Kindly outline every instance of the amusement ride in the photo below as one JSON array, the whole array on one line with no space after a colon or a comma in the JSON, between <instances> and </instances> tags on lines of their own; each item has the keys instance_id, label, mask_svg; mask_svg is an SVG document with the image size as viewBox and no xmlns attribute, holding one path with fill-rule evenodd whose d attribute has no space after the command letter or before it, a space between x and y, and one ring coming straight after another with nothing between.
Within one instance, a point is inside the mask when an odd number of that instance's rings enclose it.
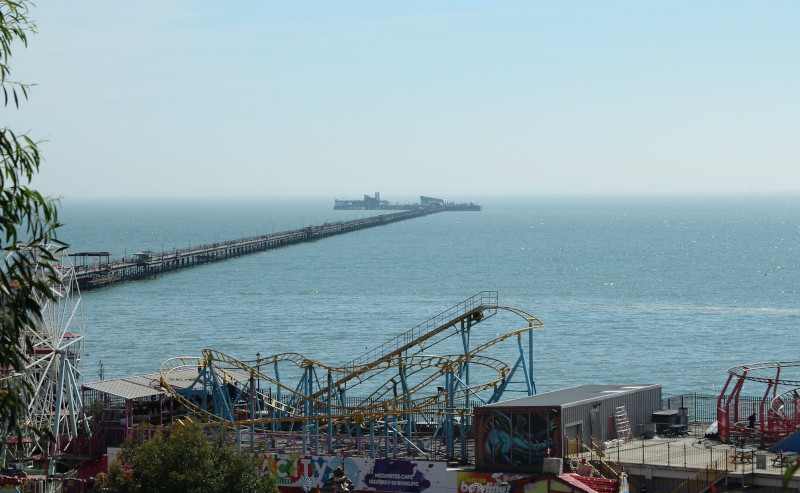
<instances>
[{"instance_id":1,"label":"amusement ride","mask_svg":"<svg viewBox=\"0 0 800 493\"><path fill-rule=\"evenodd\" d=\"M80 293L73 268L67 255L57 255L59 264L53 266L54 280L48 287L49 294L34 291L35 300L41 310L41 316L35 323L24 326L17 346L25 356L25 367L4 369L0 383L24 394L25 409L19 419L20 436L10 430L3 440L0 458L5 465L9 459L16 461L37 458L47 460L50 474L55 470L57 456L78 437L90 433L84 415L79 385L80 373L78 369L83 349L83 322ZM4 487L16 486L6 480L14 475L3 473ZM15 474L23 474L14 468L6 469Z\"/></svg>"},{"instance_id":2,"label":"amusement ride","mask_svg":"<svg viewBox=\"0 0 800 493\"><path fill-rule=\"evenodd\" d=\"M746 441L758 442L763 445L773 445L782 439L800 430L800 360L786 362L766 362L740 365L728 369L729 377L717 400L718 437L727 442ZM743 395L762 395L756 400L745 398ZM741 394L746 385L746 394ZM758 394L753 388L758 388Z\"/></svg>"},{"instance_id":3,"label":"amusement ride","mask_svg":"<svg viewBox=\"0 0 800 493\"><path fill-rule=\"evenodd\" d=\"M314 453L394 456L404 452L414 456L466 461L473 406L497 402L507 392L536 393L533 375L533 329L544 326L537 318L521 310L498 305L497 292L485 290L343 365L328 365L296 353L284 353L253 360L240 360L214 349L203 350L201 357L173 357L162 364L160 385L203 426L227 428L243 435L251 447L266 446L286 452L310 451ZM476 339L477 328L500 313L507 313L525 321L522 327ZM487 354L504 342L502 353L507 362ZM433 354L433 350L445 348L446 354Z\"/></svg>"}]
</instances>

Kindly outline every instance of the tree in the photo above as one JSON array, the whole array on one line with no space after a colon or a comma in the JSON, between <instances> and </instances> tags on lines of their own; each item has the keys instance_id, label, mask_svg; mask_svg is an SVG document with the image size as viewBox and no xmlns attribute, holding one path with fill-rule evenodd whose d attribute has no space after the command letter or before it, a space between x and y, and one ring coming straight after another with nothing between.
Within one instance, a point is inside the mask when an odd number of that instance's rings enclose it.
<instances>
[{"instance_id":1,"label":"tree","mask_svg":"<svg viewBox=\"0 0 800 493\"><path fill-rule=\"evenodd\" d=\"M97 490L112 493L148 492L193 493L219 493L233 491L244 493L279 493L273 477L259 475L257 458L252 455L236 452L231 444L227 442L224 435L219 435L210 441L195 424L178 424L169 435L158 434L148 441L138 435L125 442L118 461L111 465L109 477L95 485Z\"/></svg>"},{"instance_id":2,"label":"tree","mask_svg":"<svg viewBox=\"0 0 800 493\"><path fill-rule=\"evenodd\" d=\"M0 173L0 247L3 257L0 273L0 415L4 419L0 423L0 432L16 431L17 436L21 436L20 421L25 409L26 395L30 390L15 374L24 370L27 361L26 352L31 349L31 342L27 335L26 328L36 327L41 317L41 307L37 301L37 293L51 300L57 295L49 287L59 281L55 270L56 256L65 246L56 239L55 230L59 227L56 201L43 195L30 187L31 180L39 170L41 160L37 144L27 134L18 134L4 126L0 131L0 158L2 162ZM13 45L20 43L26 47L28 34L35 34L35 24L28 18L29 2L25 0L0 0L0 84L4 99L4 107L14 106L19 109L20 99L27 99L30 86L9 79L11 71L9 64Z\"/></svg>"}]
</instances>

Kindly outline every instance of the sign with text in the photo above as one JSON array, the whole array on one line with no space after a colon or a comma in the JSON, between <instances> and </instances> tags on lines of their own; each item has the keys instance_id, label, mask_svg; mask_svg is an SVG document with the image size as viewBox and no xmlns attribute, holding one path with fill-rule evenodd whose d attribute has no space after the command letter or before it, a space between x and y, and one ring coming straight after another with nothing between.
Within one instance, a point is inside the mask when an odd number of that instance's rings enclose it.
<instances>
[{"instance_id":1,"label":"sign with text","mask_svg":"<svg viewBox=\"0 0 800 493\"><path fill-rule=\"evenodd\" d=\"M352 490L398 493L436 493L440 491L451 490L456 473L448 471L445 462L391 459L349 458L322 456L307 456L283 454L261 455L261 471L275 476L279 486L287 486L300 488L321 489L332 484L333 471L340 466L352 484Z\"/></svg>"}]
</instances>

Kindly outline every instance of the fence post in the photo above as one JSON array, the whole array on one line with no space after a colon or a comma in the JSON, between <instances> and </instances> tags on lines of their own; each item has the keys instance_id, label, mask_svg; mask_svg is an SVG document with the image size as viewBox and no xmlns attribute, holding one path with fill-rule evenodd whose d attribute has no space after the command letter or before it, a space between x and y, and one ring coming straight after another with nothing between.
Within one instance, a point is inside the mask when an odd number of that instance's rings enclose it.
<instances>
[{"instance_id":1,"label":"fence post","mask_svg":"<svg viewBox=\"0 0 800 493\"><path fill-rule=\"evenodd\" d=\"M645 453L644 440L640 443L642 443L641 447L642 455L642 465L646 464L645 463Z\"/></svg>"},{"instance_id":2,"label":"fence post","mask_svg":"<svg viewBox=\"0 0 800 493\"><path fill-rule=\"evenodd\" d=\"M686 443L683 444L684 451L683 449L684 461L684 468L688 467L687 466L687 458L686 453L687 455L686 447Z\"/></svg>"},{"instance_id":3,"label":"fence post","mask_svg":"<svg viewBox=\"0 0 800 493\"><path fill-rule=\"evenodd\" d=\"M713 450L714 450L713 448L709 448L710 454L710 459L709 464L713 464L714 463Z\"/></svg>"},{"instance_id":4,"label":"fence post","mask_svg":"<svg viewBox=\"0 0 800 493\"><path fill-rule=\"evenodd\" d=\"M669 469L670 465L671 458L670 449L670 444L671 443L667 442L667 466Z\"/></svg>"}]
</instances>

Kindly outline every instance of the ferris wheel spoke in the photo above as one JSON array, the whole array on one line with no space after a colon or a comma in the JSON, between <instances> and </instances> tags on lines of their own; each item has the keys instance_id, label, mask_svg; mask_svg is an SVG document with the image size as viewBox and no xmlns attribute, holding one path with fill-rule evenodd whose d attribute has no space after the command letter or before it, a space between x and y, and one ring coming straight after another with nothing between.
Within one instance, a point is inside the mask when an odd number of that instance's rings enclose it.
<instances>
[{"instance_id":1,"label":"ferris wheel spoke","mask_svg":"<svg viewBox=\"0 0 800 493\"><path fill-rule=\"evenodd\" d=\"M77 367L82 355L83 343L83 326L80 295L73 269L68 256L64 255L55 266L57 277L61 282L50 286L50 293L42 293L36 298L41 310L40 318L36 322L27 327L20 343L23 348L29 340L32 351L23 376L29 388L27 414L22 421L29 427L36 429L48 428L59 435L57 443L67 443L77 436L82 410L82 400L78 382L82 376ZM34 434L30 436L33 443L27 447L26 454L39 452L51 453L47 441Z\"/></svg>"}]
</instances>

